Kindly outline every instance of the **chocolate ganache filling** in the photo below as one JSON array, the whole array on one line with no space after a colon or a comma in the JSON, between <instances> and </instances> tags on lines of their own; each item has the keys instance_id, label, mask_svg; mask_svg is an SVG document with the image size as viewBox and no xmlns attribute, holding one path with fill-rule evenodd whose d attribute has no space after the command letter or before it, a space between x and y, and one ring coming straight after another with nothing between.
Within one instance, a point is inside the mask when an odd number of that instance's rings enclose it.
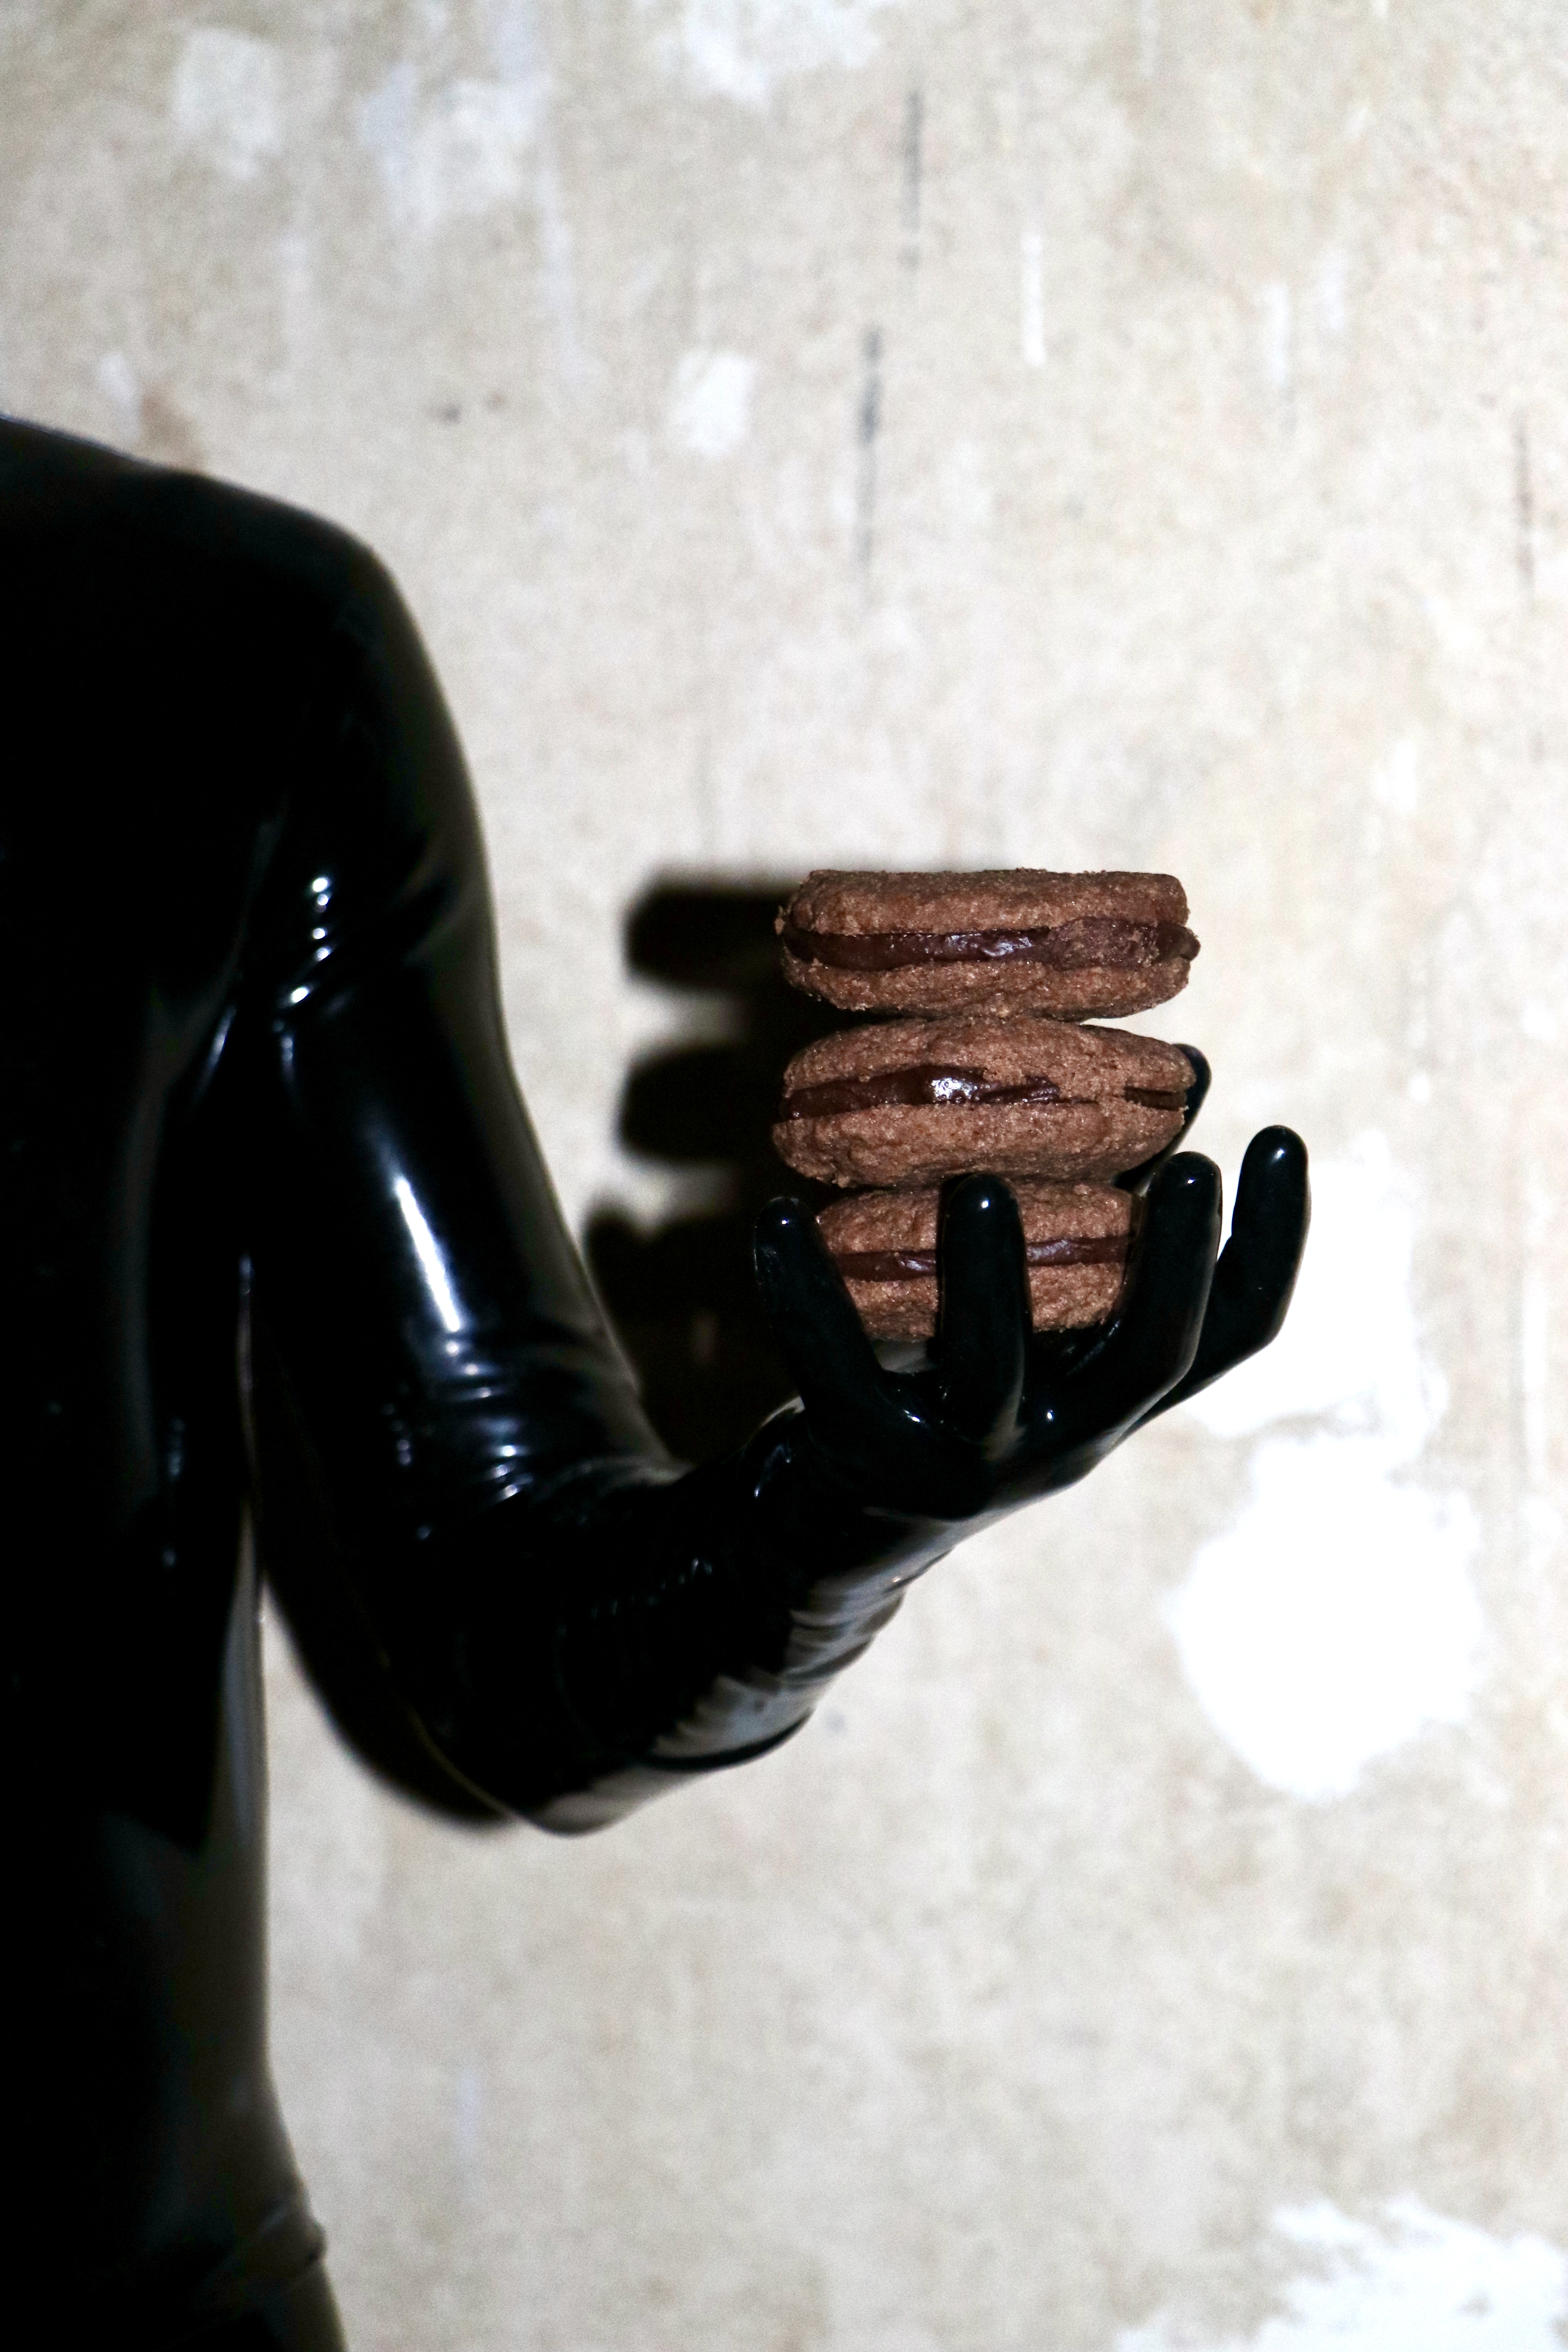
<instances>
[{"instance_id":1,"label":"chocolate ganache filling","mask_svg":"<svg viewBox=\"0 0 1568 2352\"><path fill-rule=\"evenodd\" d=\"M784 947L795 959L844 970L875 972L933 963L1026 961L1068 970L1096 968L1133 969L1175 956L1189 961L1199 952L1199 943L1188 929L1176 923L1100 917L1030 929L938 932L909 930L859 933L818 932L787 923L781 935Z\"/></svg>"},{"instance_id":2,"label":"chocolate ganache filling","mask_svg":"<svg viewBox=\"0 0 1568 2352\"><path fill-rule=\"evenodd\" d=\"M876 1284L932 1276L937 1273L937 1253L932 1251L852 1251L835 1254L835 1264L847 1280ZM1029 1266L1075 1266L1123 1264L1129 1255L1130 1236L1123 1234L1102 1236L1062 1237L1026 1244L1026 1260Z\"/></svg>"},{"instance_id":3,"label":"chocolate ganache filling","mask_svg":"<svg viewBox=\"0 0 1568 2352\"><path fill-rule=\"evenodd\" d=\"M966 1107L979 1105L1050 1105L1090 1101L1097 1098L1068 1097L1049 1079L1042 1077L1017 1083L988 1080L980 1070L943 1065L918 1065L858 1077L831 1080L789 1089L784 1096L780 1115L786 1121L827 1118L882 1108ZM1126 1086L1121 1090L1123 1098L1147 1108L1180 1112L1185 1102L1184 1093Z\"/></svg>"}]
</instances>

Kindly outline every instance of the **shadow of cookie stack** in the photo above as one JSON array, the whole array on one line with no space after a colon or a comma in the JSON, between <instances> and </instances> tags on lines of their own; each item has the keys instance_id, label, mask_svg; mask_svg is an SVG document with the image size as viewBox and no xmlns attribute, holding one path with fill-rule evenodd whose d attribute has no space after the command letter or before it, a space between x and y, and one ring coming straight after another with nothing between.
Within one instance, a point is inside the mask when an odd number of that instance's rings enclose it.
<instances>
[{"instance_id":1,"label":"shadow of cookie stack","mask_svg":"<svg viewBox=\"0 0 1568 2352\"><path fill-rule=\"evenodd\" d=\"M1130 1245L1134 1197L1110 1181L1158 1154L1179 1133L1194 1070L1181 1048L1094 1023L1146 1010L1183 989L1199 944L1187 929L1185 893L1170 875L1014 870L926 874L812 872L777 918L785 976L793 985L846 1012L873 1016L811 1043L788 1064L773 1143L782 1158L803 1176L857 1191L823 1211L818 1223L871 1337L919 1340L935 1332L938 1307L937 1242L942 1184L972 1171L1007 1178L1022 1212L1035 1328L1061 1330L1103 1320L1116 1301Z\"/></svg>"}]
</instances>

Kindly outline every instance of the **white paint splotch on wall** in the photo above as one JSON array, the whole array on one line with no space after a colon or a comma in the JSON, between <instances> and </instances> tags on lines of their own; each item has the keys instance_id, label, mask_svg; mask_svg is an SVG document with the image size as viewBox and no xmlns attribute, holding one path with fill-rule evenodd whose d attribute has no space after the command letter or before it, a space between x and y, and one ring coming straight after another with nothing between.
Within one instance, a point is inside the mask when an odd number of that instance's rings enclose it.
<instances>
[{"instance_id":1,"label":"white paint splotch on wall","mask_svg":"<svg viewBox=\"0 0 1568 2352\"><path fill-rule=\"evenodd\" d=\"M1505 2239L1436 2212L1409 2194L1387 2203L1375 2224L1355 2220L1325 2200L1279 2210L1273 2231L1303 2257L1304 2267L1283 2289L1280 2310L1247 2336L1218 2339L1162 2317L1118 2335L1115 2352L1559 2352L1568 2318L1568 2258L1533 2232Z\"/></svg>"},{"instance_id":2,"label":"white paint splotch on wall","mask_svg":"<svg viewBox=\"0 0 1568 2352\"><path fill-rule=\"evenodd\" d=\"M694 350L684 354L676 371L668 413L668 436L677 447L710 459L727 457L741 446L748 433L756 366L751 358L731 351Z\"/></svg>"},{"instance_id":3,"label":"white paint splotch on wall","mask_svg":"<svg viewBox=\"0 0 1568 2352\"><path fill-rule=\"evenodd\" d=\"M1396 740L1385 758L1373 764L1370 780L1372 800L1377 806L1397 815L1409 816L1416 811L1419 796L1418 747L1414 737L1406 735Z\"/></svg>"},{"instance_id":4,"label":"white paint splotch on wall","mask_svg":"<svg viewBox=\"0 0 1568 2352\"><path fill-rule=\"evenodd\" d=\"M171 115L175 142L237 181L253 179L264 161L279 153L284 143L280 63L274 45L251 35L221 27L206 27L190 34L182 47L171 90Z\"/></svg>"},{"instance_id":5,"label":"white paint splotch on wall","mask_svg":"<svg viewBox=\"0 0 1568 2352\"><path fill-rule=\"evenodd\" d=\"M1215 1728L1265 1783L1316 1801L1348 1795L1366 1765L1433 1726L1464 1721L1475 1685L1482 1624L1468 1570L1477 1528L1468 1498L1392 1483L1377 1441L1321 1437L1268 1442L1257 1450L1250 1501L1233 1528L1200 1549L1191 1576L1168 1612L1188 1680Z\"/></svg>"},{"instance_id":6,"label":"white paint splotch on wall","mask_svg":"<svg viewBox=\"0 0 1568 2352\"><path fill-rule=\"evenodd\" d=\"M95 370L95 383L110 406L122 440L132 445L141 437L142 412L142 390L136 372L125 352L115 351L105 354Z\"/></svg>"},{"instance_id":7,"label":"white paint splotch on wall","mask_svg":"<svg viewBox=\"0 0 1568 2352\"><path fill-rule=\"evenodd\" d=\"M1253 1451L1249 1498L1234 1525L1204 1545L1166 1612L1188 1680L1215 1728L1266 1783L1308 1801L1347 1795L1365 1766L1432 1726L1463 1722L1479 1671L1483 1625L1469 1570L1479 1531L1468 1495L1426 1487L1409 1472L1447 1407L1447 1382L1423 1349L1409 1292L1415 1231L1415 1202L1382 1134L1369 1130L1345 1156L1316 1171L1313 1233L1288 1329L1277 1345L1187 1409L1216 1434L1236 1437L1268 1430Z\"/></svg>"},{"instance_id":8,"label":"white paint splotch on wall","mask_svg":"<svg viewBox=\"0 0 1568 2352\"><path fill-rule=\"evenodd\" d=\"M879 47L874 16L900 0L681 0L674 10L660 6L656 0L640 0L645 14L656 20L652 44L662 61L702 88L748 104L764 105L781 79L825 68L857 68L868 64Z\"/></svg>"},{"instance_id":9,"label":"white paint splotch on wall","mask_svg":"<svg viewBox=\"0 0 1568 2352\"><path fill-rule=\"evenodd\" d=\"M425 89L416 63L405 59L395 66L358 110L360 142L376 160L395 221L428 234L450 219L479 216L494 207L517 201L528 192L525 161L539 131L545 99L542 77L524 74L506 80L460 78Z\"/></svg>"},{"instance_id":10,"label":"white paint splotch on wall","mask_svg":"<svg viewBox=\"0 0 1568 2352\"><path fill-rule=\"evenodd\" d=\"M1274 281L1263 288L1260 301L1263 358L1267 378L1271 389L1282 397L1289 395L1294 374L1294 337L1293 303L1290 287L1283 281Z\"/></svg>"}]
</instances>

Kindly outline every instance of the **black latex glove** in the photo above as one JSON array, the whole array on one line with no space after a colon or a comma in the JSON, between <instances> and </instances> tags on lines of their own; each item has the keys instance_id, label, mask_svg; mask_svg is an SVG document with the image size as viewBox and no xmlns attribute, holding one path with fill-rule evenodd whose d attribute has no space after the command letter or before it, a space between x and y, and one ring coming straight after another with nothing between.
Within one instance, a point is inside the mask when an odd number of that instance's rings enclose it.
<instances>
[{"instance_id":1,"label":"black latex glove","mask_svg":"<svg viewBox=\"0 0 1568 2352\"><path fill-rule=\"evenodd\" d=\"M1089 1331L1037 1335L1032 1331L1021 1223L1008 1185L986 1174L963 1178L948 1193L939 1240L940 1324L933 1346L878 1359L808 1208L790 1198L772 1202L759 1221L756 1267L777 1340L798 1385L813 1452L863 1507L953 1522L993 1515L1079 1479L1140 1424L1197 1391L1267 1344L1280 1328L1296 1278L1310 1215L1306 1148L1291 1130L1275 1126L1256 1136L1244 1159L1228 1244L1220 1256L1221 1177L1210 1160L1173 1147L1120 1181L1143 1198L1126 1281L1113 1318ZM1206 1060L1186 1046L1197 1074L1182 1129L1189 1129L1210 1083Z\"/></svg>"}]
</instances>

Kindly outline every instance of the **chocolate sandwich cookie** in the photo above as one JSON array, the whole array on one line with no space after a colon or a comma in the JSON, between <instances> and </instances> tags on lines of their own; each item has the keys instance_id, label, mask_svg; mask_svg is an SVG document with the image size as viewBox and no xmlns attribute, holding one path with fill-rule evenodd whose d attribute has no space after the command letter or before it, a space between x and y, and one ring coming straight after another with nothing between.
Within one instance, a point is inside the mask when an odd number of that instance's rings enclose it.
<instances>
[{"instance_id":1,"label":"chocolate sandwich cookie","mask_svg":"<svg viewBox=\"0 0 1568 2352\"><path fill-rule=\"evenodd\" d=\"M1136 1034L1028 1016L942 1022L900 1021L839 1031L807 1046L788 1064L773 1141L782 1159L801 1174L837 1185L911 1186L934 1182L968 1169L1068 1181L1103 1181L1155 1155L1179 1133L1194 1072L1180 1048Z\"/></svg>"},{"instance_id":2,"label":"chocolate sandwich cookie","mask_svg":"<svg viewBox=\"0 0 1568 2352\"><path fill-rule=\"evenodd\" d=\"M793 985L845 1010L936 1013L970 1009L1031 1010L1064 1018L1125 1015L1165 1002L1184 988L1199 943L1186 926L1187 902L1181 883L1170 875L1016 869L964 873L813 872L776 919L785 975Z\"/></svg>"},{"instance_id":3,"label":"chocolate sandwich cookie","mask_svg":"<svg viewBox=\"0 0 1568 2352\"><path fill-rule=\"evenodd\" d=\"M934 1334L938 1307L937 1242L942 1194L934 1189L867 1192L833 1203L818 1216L821 1230L869 1336L875 1339L919 1339ZM1039 1330L1078 1328L1101 1321L1111 1312L1120 1291L1130 1245L1135 1203L1129 1193L1096 1184L1058 1185L1022 1179L1013 1185L1023 1223L1033 1324Z\"/></svg>"}]
</instances>

